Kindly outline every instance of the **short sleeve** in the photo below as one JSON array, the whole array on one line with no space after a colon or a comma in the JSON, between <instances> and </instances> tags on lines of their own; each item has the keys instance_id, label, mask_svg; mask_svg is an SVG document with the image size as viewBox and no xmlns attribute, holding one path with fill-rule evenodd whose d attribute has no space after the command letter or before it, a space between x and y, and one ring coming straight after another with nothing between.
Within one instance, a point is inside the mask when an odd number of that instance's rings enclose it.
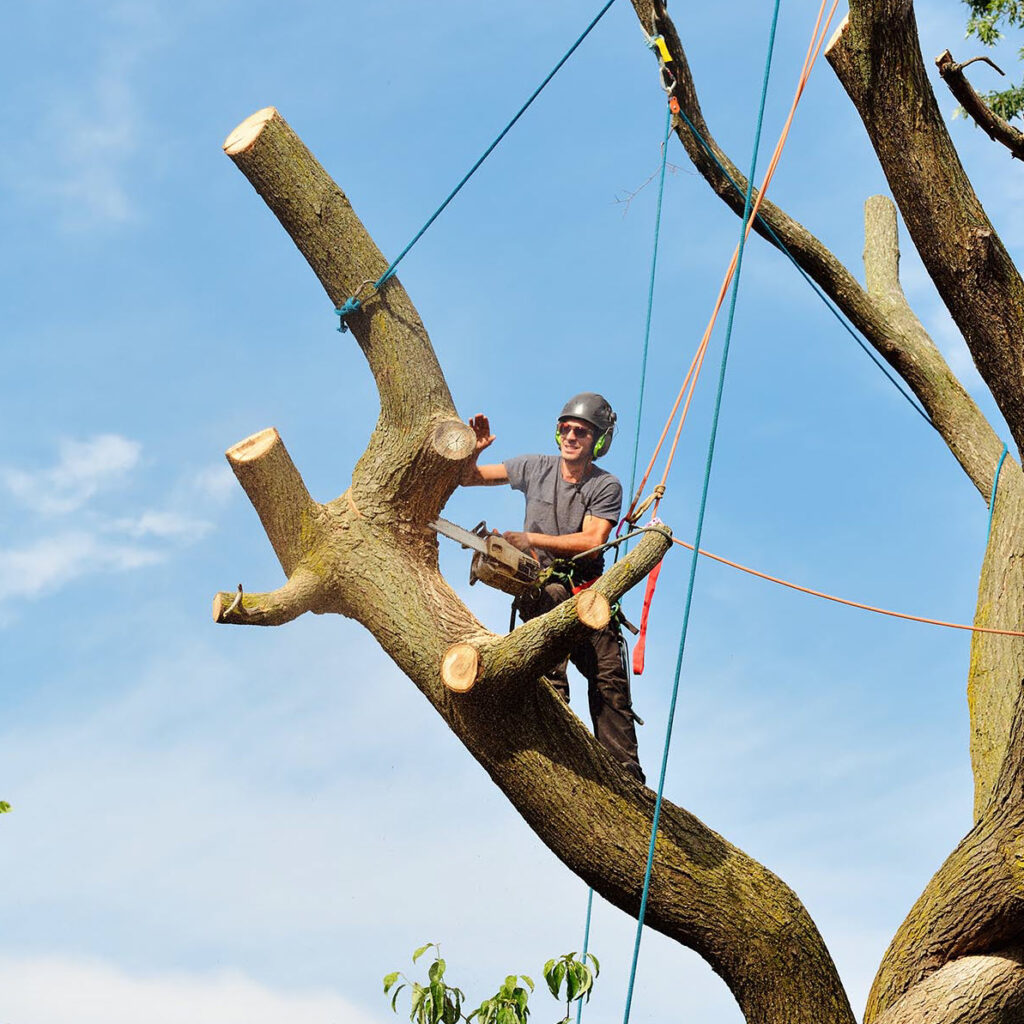
<instances>
[{"instance_id":1,"label":"short sleeve","mask_svg":"<svg viewBox=\"0 0 1024 1024\"><path fill-rule=\"evenodd\" d=\"M622 487L618 478L608 473L600 479L588 504L588 514L615 523L619 520L622 507Z\"/></svg>"},{"instance_id":2,"label":"short sleeve","mask_svg":"<svg viewBox=\"0 0 1024 1024\"><path fill-rule=\"evenodd\" d=\"M505 460L503 464L507 472L510 485L514 489L522 492L526 491L526 482L529 476L529 462L532 456L522 455Z\"/></svg>"}]
</instances>

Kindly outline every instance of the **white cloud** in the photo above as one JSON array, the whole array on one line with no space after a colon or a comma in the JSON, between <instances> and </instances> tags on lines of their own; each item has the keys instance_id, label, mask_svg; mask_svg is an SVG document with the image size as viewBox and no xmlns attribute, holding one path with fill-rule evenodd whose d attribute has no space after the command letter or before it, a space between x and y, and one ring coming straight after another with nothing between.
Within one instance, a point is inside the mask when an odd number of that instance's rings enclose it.
<instances>
[{"instance_id":1,"label":"white cloud","mask_svg":"<svg viewBox=\"0 0 1024 1024\"><path fill-rule=\"evenodd\" d=\"M160 552L136 546L104 542L87 531L68 531L16 549L0 550L0 601L16 598L35 598L54 591L88 573L135 569L162 561L163 556Z\"/></svg>"},{"instance_id":2,"label":"white cloud","mask_svg":"<svg viewBox=\"0 0 1024 1024\"><path fill-rule=\"evenodd\" d=\"M261 1024L380 1024L382 1018L369 1016L336 993L323 989L300 991L275 990L235 970L209 974L166 973L134 976L103 962L56 958L34 959L0 958L0 990L3 994L3 1023L11 1024L139 1024Z\"/></svg>"},{"instance_id":3,"label":"white cloud","mask_svg":"<svg viewBox=\"0 0 1024 1024\"><path fill-rule=\"evenodd\" d=\"M34 119L38 130L16 150L0 155L0 177L12 192L53 210L64 227L89 228L101 224L121 225L139 216L130 188L130 165L142 148L146 123L136 86L141 67L161 40L160 10L157 4L117 3L102 6L96 19L103 43L79 48L89 62L72 80L57 78L51 91L38 93Z\"/></svg>"},{"instance_id":4,"label":"white cloud","mask_svg":"<svg viewBox=\"0 0 1024 1024\"><path fill-rule=\"evenodd\" d=\"M141 462L141 443L112 433L83 440L66 439L60 445L56 464L43 469L0 468L0 485L31 511L55 519L74 517L73 525L54 526L51 534L32 537L0 547L0 602L35 599L51 593L88 574L139 569L165 560L170 544L182 545L203 538L214 525L185 511L196 503L196 494L213 495L227 491L220 477L208 471L172 488L164 507L150 507L137 512L112 516L89 504L105 491L128 485Z\"/></svg>"},{"instance_id":5,"label":"white cloud","mask_svg":"<svg viewBox=\"0 0 1024 1024\"><path fill-rule=\"evenodd\" d=\"M221 463L217 465L210 465L199 471L191 483L191 485L200 497L219 505L223 505L238 492L238 484L233 474L226 464Z\"/></svg>"},{"instance_id":6,"label":"white cloud","mask_svg":"<svg viewBox=\"0 0 1024 1024\"><path fill-rule=\"evenodd\" d=\"M117 519L111 524L111 528L135 538L150 536L161 538L176 538L195 539L208 533L213 526L208 522L194 519L172 511L149 510L136 517Z\"/></svg>"},{"instance_id":7,"label":"white cloud","mask_svg":"<svg viewBox=\"0 0 1024 1024\"><path fill-rule=\"evenodd\" d=\"M61 441L59 461L50 469L35 471L8 469L1 471L0 478L11 493L29 507L44 514L66 514L77 510L103 489L120 483L139 462L142 445L118 435L105 434L84 441L70 440Z\"/></svg>"}]
</instances>

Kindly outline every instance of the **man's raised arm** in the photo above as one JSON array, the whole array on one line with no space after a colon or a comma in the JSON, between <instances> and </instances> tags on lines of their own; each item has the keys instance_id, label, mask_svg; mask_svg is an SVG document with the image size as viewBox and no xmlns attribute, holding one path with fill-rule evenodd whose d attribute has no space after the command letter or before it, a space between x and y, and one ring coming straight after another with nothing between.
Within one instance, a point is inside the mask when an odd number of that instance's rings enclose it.
<instances>
[{"instance_id":1,"label":"man's raised arm","mask_svg":"<svg viewBox=\"0 0 1024 1024\"><path fill-rule=\"evenodd\" d=\"M476 435L476 449L472 458L466 463L461 480L462 486L488 486L508 483L509 479L505 466L501 463L479 466L477 462L480 453L494 442L495 436L491 434L488 418L481 413L468 420Z\"/></svg>"}]
</instances>

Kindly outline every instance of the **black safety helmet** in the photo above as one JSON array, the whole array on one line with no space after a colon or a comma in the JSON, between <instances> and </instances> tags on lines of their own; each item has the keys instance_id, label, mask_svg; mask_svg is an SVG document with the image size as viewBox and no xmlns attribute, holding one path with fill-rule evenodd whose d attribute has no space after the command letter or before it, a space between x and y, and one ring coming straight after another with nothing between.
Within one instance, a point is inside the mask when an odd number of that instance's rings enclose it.
<instances>
[{"instance_id":1,"label":"black safety helmet","mask_svg":"<svg viewBox=\"0 0 1024 1024\"><path fill-rule=\"evenodd\" d=\"M584 392L574 396L565 404L558 418L558 424L567 419L580 419L594 426L596 437L592 454L594 458L600 457L610 449L617 417L607 400L598 393ZM556 443L561 444L561 436L556 429Z\"/></svg>"}]
</instances>

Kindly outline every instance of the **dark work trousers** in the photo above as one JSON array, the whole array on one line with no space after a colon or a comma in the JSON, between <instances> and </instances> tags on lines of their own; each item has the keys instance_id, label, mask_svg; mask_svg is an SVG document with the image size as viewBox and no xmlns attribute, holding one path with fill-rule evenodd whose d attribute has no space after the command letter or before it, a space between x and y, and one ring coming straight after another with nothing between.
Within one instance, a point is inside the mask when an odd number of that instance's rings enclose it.
<instances>
[{"instance_id":1,"label":"dark work trousers","mask_svg":"<svg viewBox=\"0 0 1024 1024\"><path fill-rule=\"evenodd\" d=\"M565 702L569 704L568 660L587 678L590 710L596 739L641 782L646 780L638 759L638 748L627 674L621 658L617 630L610 626L592 633L573 649L567 659L545 674ZM535 618L571 597L569 589L560 583L549 583L538 595L523 595L517 603L523 621Z\"/></svg>"}]
</instances>

